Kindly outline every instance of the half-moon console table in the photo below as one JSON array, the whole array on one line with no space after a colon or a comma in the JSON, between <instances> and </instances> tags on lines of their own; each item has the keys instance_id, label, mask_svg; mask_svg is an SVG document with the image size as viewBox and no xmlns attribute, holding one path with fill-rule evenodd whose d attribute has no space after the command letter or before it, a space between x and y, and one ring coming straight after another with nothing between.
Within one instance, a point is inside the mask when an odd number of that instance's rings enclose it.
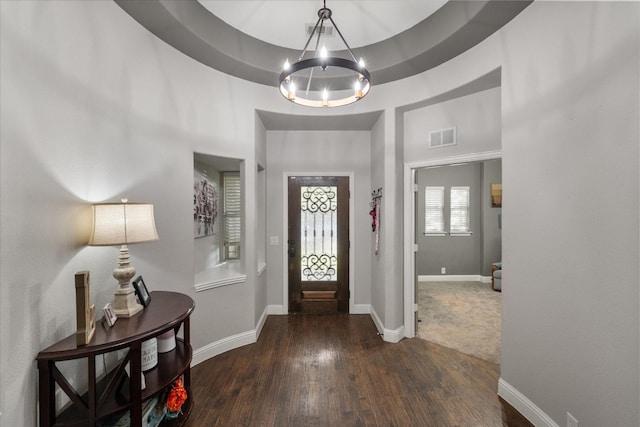
<instances>
[{"instance_id":1,"label":"half-moon console table","mask_svg":"<svg viewBox=\"0 0 640 427\"><path fill-rule=\"evenodd\" d=\"M110 328L97 321L95 334L88 345L78 346L74 334L41 351L36 358L39 374L40 426L69 426L73 425L94 426L105 419L129 412L131 426L142 426L143 403L169 387L176 379L182 376L189 397L182 407L182 415L176 419L163 421L162 425L181 425L186 421L193 405L190 387L190 366L192 358L192 349L190 343L190 316L196 306L190 297L180 293L152 291L149 306L131 318L119 318L114 326ZM176 348L166 353L159 353L157 366L143 373L146 386L142 389L141 372L141 343L173 329L176 337ZM82 396L61 372L56 363L76 359L86 359L87 375L86 393ZM118 365L98 381L96 377L96 356L126 348L129 352ZM72 404L60 413L56 414L56 384L69 398ZM125 369L128 362L130 366L130 376ZM182 327L182 339L176 336Z\"/></svg>"}]
</instances>

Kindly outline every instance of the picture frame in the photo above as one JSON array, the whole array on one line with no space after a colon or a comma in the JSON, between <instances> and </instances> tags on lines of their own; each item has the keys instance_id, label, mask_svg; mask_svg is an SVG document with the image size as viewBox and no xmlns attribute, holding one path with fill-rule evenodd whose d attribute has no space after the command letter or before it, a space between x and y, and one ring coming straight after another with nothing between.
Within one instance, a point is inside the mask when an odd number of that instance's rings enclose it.
<instances>
[{"instance_id":1,"label":"picture frame","mask_svg":"<svg viewBox=\"0 0 640 427\"><path fill-rule=\"evenodd\" d=\"M147 307L149 305L151 298L150 294L143 280L142 276L138 276L132 283L139 301L143 306L143 307Z\"/></svg>"},{"instance_id":2,"label":"picture frame","mask_svg":"<svg viewBox=\"0 0 640 427\"><path fill-rule=\"evenodd\" d=\"M110 327L114 326L117 320L117 317L115 313L111 304L112 303L107 303L104 307L103 309L105 322Z\"/></svg>"},{"instance_id":3,"label":"picture frame","mask_svg":"<svg viewBox=\"0 0 640 427\"><path fill-rule=\"evenodd\" d=\"M215 234L216 230L216 220L218 213L218 184L207 176L206 171L200 172L194 169L194 238L206 237Z\"/></svg>"}]
</instances>

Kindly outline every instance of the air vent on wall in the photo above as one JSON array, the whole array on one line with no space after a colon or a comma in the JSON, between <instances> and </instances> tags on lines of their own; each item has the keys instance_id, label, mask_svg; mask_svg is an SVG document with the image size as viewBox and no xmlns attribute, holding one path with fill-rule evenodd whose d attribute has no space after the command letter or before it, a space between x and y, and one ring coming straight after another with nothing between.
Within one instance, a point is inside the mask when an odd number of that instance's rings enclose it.
<instances>
[{"instance_id":1,"label":"air vent on wall","mask_svg":"<svg viewBox=\"0 0 640 427\"><path fill-rule=\"evenodd\" d=\"M334 36L333 31L334 31L334 27L330 25L323 25L322 27L318 27L317 31L321 31L320 32L323 37L332 37ZM306 26L306 37L310 36L316 24L314 23L307 23ZM317 38L317 33L313 36Z\"/></svg>"},{"instance_id":2,"label":"air vent on wall","mask_svg":"<svg viewBox=\"0 0 640 427\"><path fill-rule=\"evenodd\" d=\"M454 145L456 145L456 127L451 127L453 128L448 128L430 132L429 135L429 148L436 148Z\"/></svg>"}]
</instances>

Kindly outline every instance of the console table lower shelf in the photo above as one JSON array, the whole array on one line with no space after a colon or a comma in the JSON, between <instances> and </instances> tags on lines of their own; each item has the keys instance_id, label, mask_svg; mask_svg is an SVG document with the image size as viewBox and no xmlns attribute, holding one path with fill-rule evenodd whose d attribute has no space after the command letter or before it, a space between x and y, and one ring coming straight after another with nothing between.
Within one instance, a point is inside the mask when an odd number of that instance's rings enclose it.
<instances>
[{"instance_id":1,"label":"console table lower shelf","mask_svg":"<svg viewBox=\"0 0 640 427\"><path fill-rule=\"evenodd\" d=\"M190 366L192 359L192 349L190 345L190 316L195 306L191 298L182 294L171 292L152 292L150 305L136 316L121 319L111 328L98 327L92 340L87 346L77 346L74 334L40 352L37 358L39 375L40 426L84 426L117 427L123 426L166 427L180 426L185 423L193 406L190 387ZM145 341L172 330L177 339L174 350L158 354L157 365L144 373L141 369L141 344ZM162 414L168 393L177 378L182 378L188 399L183 403L179 416L174 419L166 419L159 423L159 416L151 416L154 407L157 415ZM79 394L57 366L60 362L85 359L88 383L86 393ZM127 354L102 378L97 378L96 356L127 348ZM68 407L57 414L55 402L58 392L63 392L70 400ZM183 338L177 337L181 327Z\"/></svg>"},{"instance_id":2,"label":"console table lower shelf","mask_svg":"<svg viewBox=\"0 0 640 427\"><path fill-rule=\"evenodd\" d=\"M101 397L97 410L97 416L99 420L96 425L100 427L111 427L130 426L131 422L127 409L131 404L131 397L129 392L131 388L131 380L125 372L125 366L129 363L128 355L120 363L118 367L114 369L104 378L96 383L96 395ZM184 372L190 364L192 359L191 348L185 344L183 340L177 339L175 349L169 352L158 354L158 364L152 369L143 373L145 384L141 398L143 402L142 407L146 408L156 397L160 397L159 405L166 403L166 392L171 388L166 384L170 384ZM56 417L55 426L67 426L86 425L90 424L85 411L77 405L72 405ZM191 410L193 402L189 387L187 393L188 398L181 408L181 415L175 419L164 419L160 426L179 426L185 422ZM153 424L148 424L148 420L142 419L142 426L148 426L153 427ZM89 401L88 392L81 397L84 402Z\"/></svg>"}]
</instances>

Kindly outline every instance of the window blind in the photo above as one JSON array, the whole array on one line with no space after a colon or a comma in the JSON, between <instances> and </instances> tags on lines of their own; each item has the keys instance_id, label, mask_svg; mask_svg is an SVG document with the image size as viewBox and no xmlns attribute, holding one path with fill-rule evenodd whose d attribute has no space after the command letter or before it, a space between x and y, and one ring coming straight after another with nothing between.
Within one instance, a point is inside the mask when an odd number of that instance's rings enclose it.
<instances>
[{"instance_id":1,"label":"window blind","mask_svg":"<svg viewBox=\"0 0 640 427\"><path fill-rule=\"evenodd\" d=\"M444 214L444 187L437 186L427 186L425 189L425 225L424 232L425 234L438 233L445 233Z\"/></svg>"},{"instance_id":2,"label":"window blind","mask_svg":"<svg viewBox=\"0 0 640 427\"><path fill-rule=\"evenodd\" d=\"M223 204L224 214L224 235L225 259L238 259L240 255L241 227L241 183L239 173L235 172L225 172L223 175L223 185L224 199Z\"/></svg>"},{"instance_id":3,"label":"window blind","mask_svg":"<svg viewBox=\"0 0 640 427\"><path fill-rule=\"evenodd\" d=\"M469 186L464 187L451 187L451 198L450 221L450 233L466 233L470 232L470 214L469 191Z\"/></svg>"}]
</instances>

